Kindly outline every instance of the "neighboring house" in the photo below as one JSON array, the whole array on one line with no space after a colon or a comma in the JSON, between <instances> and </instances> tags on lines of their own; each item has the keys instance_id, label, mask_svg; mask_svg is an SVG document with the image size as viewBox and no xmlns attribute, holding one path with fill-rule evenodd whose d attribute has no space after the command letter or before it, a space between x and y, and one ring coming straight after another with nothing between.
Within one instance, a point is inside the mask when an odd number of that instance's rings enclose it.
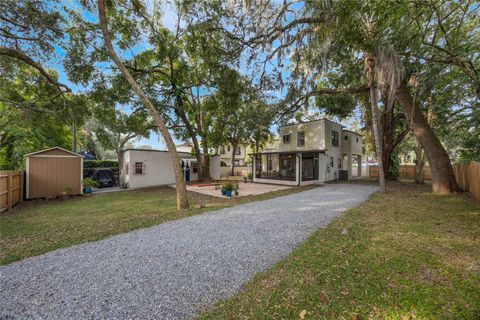
<instances>
[{"instance_id":1,"label":"neighboring house","mask_svg":"<svg viewBox=\"0 0 480 320\"><path fill-rule=\"evenodd\" d=\"M235 161L234 165L237 166L245 166L245 164L247 157L247 152L248 144L243 143L238 145L235 151ZM220 147L218 151L221 160L226 163L227 166L231 166L232 153L233 147L229 144Z\"/></svg>"},{"instance_id":2,"label":"neighboring house","mask_svg":"<svg viewBox=\"0 0 480 320\"><path fill-rule=\"evenodd\" d=\"M137 149L122 150L123 164L120 177L120 186L126 188L134 188L154 186L175 184L175 176L170 156L168 152L169 151ZM184 174L185 181L194 181L198 180L198 172L197 159L189 153L182 152L178 152ZM210 174L212 178L217 179L220 177L220 157L212 157L210 160Z\"/></svg>"},{"instance_id":3,"label":"neighboring house","mask_svg":"<svg viewBox=\"0 0 480 320\"><path fill-rule=\"evenodd\" d=\"M279 140L269 146L263 151L254 155L253 169L255 182L273 183L291 185L303 185L334 180L341 178L349 179L353 176L361 176L362 136L352 131L346 130L339 124L326 119L318 120L279 127Z\"/></svg>"},{"instance_id":4,"label":"neighboring house","mask_svg":"<svg viewBox=\"0 0 480 320\"><path fill-rule=\"evenodd\" d=\"M179 145L176 145L176 148L177 152L187 153L190 154L192 153L193 145L193 144L189 142L185 142Z\"/></svg>"}]
</instances>

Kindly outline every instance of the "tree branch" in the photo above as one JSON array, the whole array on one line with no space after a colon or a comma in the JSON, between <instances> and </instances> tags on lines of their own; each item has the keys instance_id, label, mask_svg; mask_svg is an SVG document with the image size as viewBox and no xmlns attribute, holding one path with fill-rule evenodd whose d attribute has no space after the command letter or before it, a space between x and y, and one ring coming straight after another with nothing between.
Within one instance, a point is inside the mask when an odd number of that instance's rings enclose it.
<instances>
[{"instance_id":1,"label":"tree branch","mask_svg":"<svg viewBox=\"0 0 480 320\"><path fill-rule=\"evenodd\" d=\"M59 82L55 79L38 63L22 52L18 50L4 47L0 47L0 55L10 56L11 57L19 60L25 63L38 70L43 76L45 78L51 83L57 87L61 92L63 88L67 92L72 92L72 90L66 85Z\"/></svg>"}]
</instances>

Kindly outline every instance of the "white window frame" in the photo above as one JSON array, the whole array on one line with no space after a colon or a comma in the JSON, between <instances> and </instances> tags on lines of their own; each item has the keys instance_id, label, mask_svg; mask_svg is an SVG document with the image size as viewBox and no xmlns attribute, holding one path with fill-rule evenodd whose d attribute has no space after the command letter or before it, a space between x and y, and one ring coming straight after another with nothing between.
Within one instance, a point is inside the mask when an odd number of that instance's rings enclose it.
<instances>
[{"instance_id":1,"label":"white window frame","mask_svg":"<svg viewBox=\"0 0 480 320\"><path fill-rule=\"evenodd\" d=\"M285 134L283 134L282 138L282 142L285 144L290 144L291 142L291 134L289 133ZM288 139L287 143L286 141L286 137L288 137L287 141Z\"/></svg>"},{"instance_id":2,"label":"white window frame","mask_svg":"<svg viewBox=\"0 0 480 320\"><path fill-rule=\"evenodd\" d=\"M305 147L305 131L298 131L297 134L297 147ZM301 143L300 145L300 141L303 141L302 145ZM302 135L302 137L300 140L300 135Z\"/></svg>"},{"instance_id":3,"label":"white window frame","mask_svg":"<svg viewBox=\"0 0 480 320\"><path fill-rule=\"evenodd\" d=\"M134 163L134 174L137 175L144 175L145 173L144 163L143 162L139 162L137 161L135 162ZM138 173L137 170L137 164L140 164L141 168L141 173Z\"/></svg>"},{"instance_id":4,"label":"white window frame","mask_svg":"<svg viewBox=\"0 0 480 320\"><path fill-rule=\"evenodd\" d=\"M339 132L334 130L332 130L332 132L331 137L332 135L331 141L332 147L339 147Z\"/></svg>"}]
</instances>

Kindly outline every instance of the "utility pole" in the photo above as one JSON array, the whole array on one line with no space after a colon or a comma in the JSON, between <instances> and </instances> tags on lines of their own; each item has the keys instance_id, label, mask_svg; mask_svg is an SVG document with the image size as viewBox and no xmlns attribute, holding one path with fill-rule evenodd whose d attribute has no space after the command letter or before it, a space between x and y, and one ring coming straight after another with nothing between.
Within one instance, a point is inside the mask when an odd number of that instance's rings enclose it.
<instances>
[{"instance_id":1,"label":"utility pole","mask_svg":"<svg viewBox=\"0 0 480 320\"><path fill-rule=\"evenodd\" d=\"M72 128L72 152L76 152L76 119L75 115L73 115Z\"/></svg>"},{"instance_id":2,"label":"utility pole","mask_svg":"<svg viewBox=\"0 0 480 320\"><path fill-rule=\"evenodd\" d=\"M76 117L74 109L72 107L72 152L75 152L76 154ZM64 109L66 109L66 102L64 99Z\"/></svg>"}]
</instances>

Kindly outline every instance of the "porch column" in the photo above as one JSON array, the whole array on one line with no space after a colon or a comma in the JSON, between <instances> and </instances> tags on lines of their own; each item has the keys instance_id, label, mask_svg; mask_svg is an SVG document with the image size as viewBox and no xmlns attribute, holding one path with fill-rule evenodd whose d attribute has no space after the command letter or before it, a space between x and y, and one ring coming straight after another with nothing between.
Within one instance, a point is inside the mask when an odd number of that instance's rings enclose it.
<instances>
[{"instance_id":1,"label":"porch column","mask_svg":"<svg viewBox=\"0 0 480 320\"><path fill-rule=\"evenodd\" d=\"M251 158L253 158L252 161L252 181L255 182L256 180L256 160L257 156L256 154Z\"/></svg>"},{"instance_id":2,"label":"porch column","mask_svg":"<svg viewBox=\"0 0 480 320\"><path fill-rule=\"evenodd\" d=\"M361 178L362 176L362 156L360 155L358 155L358 177Z\"/></svg>"},{"instance_id":3,"label":"porch column","mask_svg":"<svg viewBox=\"0 0 480 320\"><path fill-rule=\"evenodd\" d=\"M301 166L302 160L302 155L301 153L297 153L295 157L296 159L296 183L297 185L301 185L302 177L302 164Z\"/></svg>"},{"instance_id":4,"label":"porch column","mask_svg":"<svg viewBox=\"0 0 480 320\"><path fill-rule=\"evenodd\" d=\"M348 180L350 180L352 176L352 155L353 154L349 153L347 155L347 164L348 176Z\"/></svg>"}]
</instances>

